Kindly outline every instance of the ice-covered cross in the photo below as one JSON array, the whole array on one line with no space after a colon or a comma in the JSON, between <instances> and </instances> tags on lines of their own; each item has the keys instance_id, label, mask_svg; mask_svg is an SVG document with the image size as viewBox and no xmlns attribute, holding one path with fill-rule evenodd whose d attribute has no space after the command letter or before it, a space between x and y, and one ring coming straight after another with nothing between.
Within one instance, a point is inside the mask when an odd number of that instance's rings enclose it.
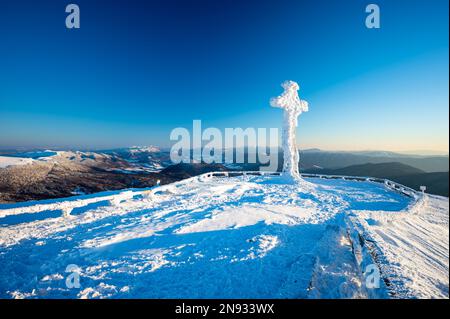
<instances>
[{"instance_id":1,"label":"ice-covered cross","mask_svg":"<svg viewBox=\"0 0 450 319\"><path fill-rule=\"evenodd\" d=\"M270 103L272 107L275 107L284 109L284 116L282 136L282 142L284 157L283 172L285 176L290 177L296 180L300 179L299 168L299 155L296 143L296 129L298 116L303 112L308 111L308 103L300 99L298 94L299 86L295 81L284 81L281 86L284 88L284 92L280 96L271 99Z\"/></svg>"}]
</instances>

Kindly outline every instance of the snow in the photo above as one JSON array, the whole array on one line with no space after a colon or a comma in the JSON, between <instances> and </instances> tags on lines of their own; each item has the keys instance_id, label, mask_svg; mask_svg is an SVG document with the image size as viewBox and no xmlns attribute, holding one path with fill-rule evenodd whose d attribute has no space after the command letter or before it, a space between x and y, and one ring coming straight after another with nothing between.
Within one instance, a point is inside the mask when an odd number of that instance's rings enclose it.
<instances>
[{"instance_id":1,"label":"snow","mask_svg":"<svg viewBox=\"0 0 450 319\"><path fill-rule=\"evenodd\" d=\"M12 206L0 206L0 270L0 298L295 298L397 298L448 297L448 198L426 196L417 200L394 191L382 183L333 179L308 178L308 190L294 183L286 183L277 176L207 177L202 176L149 190L128 190L101 197L109 199L96 204L70 199L65 199ZM370 290L365 284L365 265L376 263L383 278L380 288ZM83 205L69 215L40 216L39 210L50 209L52 204L62 209L75 203ZM68 288L66 267L73 264L80 268L80 288ZM25 221L10 218L27 214L32 212Z\"/></svg>"},{"instance_id":2,"label":"snow","mask_svg":"<svg viewBox=\"0 0 450 319\"><path fill-rule=\"evenodd\" d=\"M381 268L392 281L402 281L402 285L393 290L394 296L404 297L433 298L449 298L449 211L448 200L444 200L433 197L427 195L414 209L394 214L384 211L356 211L351 214L354 221L363 231L367 237L374 241L380 251L380 256L384 261Z\"/></svg>"},{"instance_id":3,"label":"snow","mask_svg":"<svg viewBox=\"0 0 450 319\"><path fill-rule=\"evenodd\" d=\"M128 149L130 152L131 153L149 152L151 153L154 152L159 152L161 151L160 148L150 145L152 146L133 146Z\"/></svg>"},{"instance_id":4,"label":"snow","mask_svg":"<svg viewBox=\"0 0 450 319\"><path fill-rule=\"evenodd\" d=\"M0 168L4 168L8 167L13 166L25 165L32 164L33 160L32 158L11 157L6 156L0 156Z\"/></svg>"},{"instance_id":5,"label":"snow","mask_svg":"<svg viewBox=\"0 0 450 319\"><path fill-rule=\"evenodd\" d=\"M298 95L299 85L293 81L286 81L281 84L285 91L278 97L272 98L270 102L271 106L284 109L283 120L283 131L282 135L284 160L283 171L287 177L296 180L300 180L299 167L299 153L297 148L296 133L296 128L298 124L298 116L303 112L308 112L308 103L300 99Z\"/></svg>"},{"instance_id":6,"label":"snow","mask_svg":"<svg viewBox=\"0 0 450 319\"><path fill-rule=\"evenodd\" d=\"M59 155L64 152L59 152L48 150L40 151L20 153L14 154L14 156L0 156L0 168L7 168L5 167L24 165L32 164L37 161L48 161L53 159Z\"/></svg>"}]
</instances>

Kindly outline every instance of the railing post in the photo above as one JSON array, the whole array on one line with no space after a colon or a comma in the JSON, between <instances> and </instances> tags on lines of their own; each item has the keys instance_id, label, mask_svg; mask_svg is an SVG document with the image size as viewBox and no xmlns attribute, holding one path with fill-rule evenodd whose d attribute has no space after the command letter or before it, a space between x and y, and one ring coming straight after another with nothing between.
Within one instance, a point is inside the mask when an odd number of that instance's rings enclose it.
<instances>
[{"instance_id":1,"label":"railing post","mask_svg":"<svg viewBox=\"0 0 450 319\"><path fill-rule=\"evenodd\" d=\"M63 217L66 218L70 217L71 215L71 213L73 209L72 207L65 207L63 208L62 209Z\"/></svg>"},{"instance_id":2,"label":"railing post","mask_svg":"<svg viewBox=\"0 0 450 319\"><path fill-rule=\"evenodd\" d=\"M422 194L425 194L426 188L426 186L422 185L420 187L420 192L421 190Z\"/></svg>"}]
</instances>

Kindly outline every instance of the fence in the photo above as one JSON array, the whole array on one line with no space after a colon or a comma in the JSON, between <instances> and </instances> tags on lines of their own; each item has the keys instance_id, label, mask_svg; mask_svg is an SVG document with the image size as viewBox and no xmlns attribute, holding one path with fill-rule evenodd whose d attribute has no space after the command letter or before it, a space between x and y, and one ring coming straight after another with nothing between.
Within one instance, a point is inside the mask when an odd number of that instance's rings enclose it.
<instances>
[{"instance_id":1,"label":"fence","mask_svg":"<svg viewBox=\"0 0 450 319\"><path fill-rule=\"evenodd\" d=\"M353 181L374 182L383 184L388 188L403 194L409 197L415 198L422 193L411 188L390 180L386 179L370 177L351 176L341 175L334 175L314 174L310 174L306 173L300 175L304 178L336 179L339 179ZM200 178L225 177L250 176L279 176L283 174L280 172L274 172L252 171L231 171L225 172L220 171L216 172L211 172L196 176Z\"/></svg>"},{"instance_id":2,"label":"fence","mask_svg":"<svg viewBox=\"0 0 450 319\"><path fill-rule=\"evenodd\" d=\"M215 172L209 172L170 184L160 186L156 186L150 189L135 191L129 190L115 194L89 198L42 204L38 204L31 206L22 206L10 208L0 209L0 219L7 216L28 213L38 213L44 211L50 211L61 210L64 216L69 216L73 209L83 207L87 205L104 201L108 201L110 205L115 206L119 205L123 201L131 199L136 196L141 195L149 197L166 193L174 193L175 188L197 181L204 181L209 180L215 177L261 176L281 176L282 172L246 171L217 171ZM309 174L300 174L303 178L337 179L382 183L388 188L418 200L421 193L413 189L390 180L370 177L345 176L337 175Z\"/></svg>"}]
</instances>

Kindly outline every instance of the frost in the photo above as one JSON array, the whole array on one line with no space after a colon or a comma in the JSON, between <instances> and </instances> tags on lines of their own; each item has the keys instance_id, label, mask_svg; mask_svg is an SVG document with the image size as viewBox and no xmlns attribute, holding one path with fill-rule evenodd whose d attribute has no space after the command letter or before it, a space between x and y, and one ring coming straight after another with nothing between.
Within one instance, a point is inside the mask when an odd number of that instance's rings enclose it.
<instances>
[{"instance_id":1,"label":"frost","mask_svg":"<svg viewBox=\"0 0 450 319\"><path fill-rule=\"evenodd\" d=\"M298 116L303 112L308 112L308 103L300 99L298 95L299 85L293 81L286 81L281 84L285 91L280 96L271 99L270 103L272 107L280 108L284 110L283 128L282 135L282 143L284 155L284 160L283 171L287 176L296 180L300 180L299 167L299 155L296 143L296 129L298 122Z\"/></svg>"}]
</instances>

